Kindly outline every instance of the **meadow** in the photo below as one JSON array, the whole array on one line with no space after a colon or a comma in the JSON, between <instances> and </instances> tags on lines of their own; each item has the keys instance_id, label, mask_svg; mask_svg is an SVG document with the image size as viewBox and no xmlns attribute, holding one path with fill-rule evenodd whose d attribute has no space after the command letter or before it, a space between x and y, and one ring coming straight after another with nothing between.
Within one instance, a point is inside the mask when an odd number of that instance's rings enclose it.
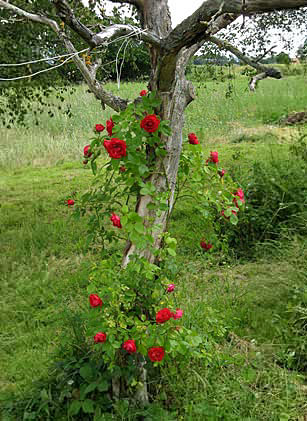
<instances>
[{"instance_id":1,"label":"meadow","mask_svg":"<svg viewBox=\"0 0 307 421\"><path fill-rule=\"evenodd\" d=\"M264 80L255 93L248 92L247 77L240 76L222 81L195 82L197 98L186 110L184 136L191 132L197 133L205 151L218 150L220 160L240 185L247 188L253 177L263 182L263 197L272 182L282 194L277 209L273 208L273 220L256 210L251 225L270 224L271 235L255 237L253 244L243 241L239 254L228 238L244 237L248 225L242 225L240 233L224 230L225 241L220 249L208 255L195 250L193 229L197 229L198 219L189 202L178 202L170 229L178 242L178 264L180 271L179 299L187 315L184 324L195 327L203 334L215 338L215 345L210 350L210 364L192 360L184 369L175 366L162 368L160 378L153 386L156 397L147 410L131 409L125 400L114 407L113 415L107 414L100 420L271 420L282 421L307 419L307 349L307 286L306 198L304 188L306 181L306 126L284 126L279 121L291 112L307 110L306 76L288 76L281 80ZM103 110L85 86L78 86L74 94L66 98L72 106L72 119L56 111L53 118L42 114L40 127L33 126L30 114L28 120L29 128L0 128L0 257L1 279L0 352L0 395L3 420L94 419L92 415L76 418L67 416L67 403L56 387L54 362L66 353L60 347L64 335L69 338L73 322L69 314L85 296L91 267L100 260L100 248L88 241L86 219L75 220L66 204L67 198L77 199L88 187L92 179L91 170L82 164L82 148L89 142L94 124L103 123L111 114L111 109ZM123 82L119 93L126 98L134 98L145 84ZM295 186L303 187L288 199L287 192L295 192ZM277 218L282 212L284 207L288 216L283 219ZM117 85L110 83L107 87L116 92ZM266 205L271 211L272 205L269 199ZM66 386L67 397L73 392Z\"/></svg>"}]
</instances>

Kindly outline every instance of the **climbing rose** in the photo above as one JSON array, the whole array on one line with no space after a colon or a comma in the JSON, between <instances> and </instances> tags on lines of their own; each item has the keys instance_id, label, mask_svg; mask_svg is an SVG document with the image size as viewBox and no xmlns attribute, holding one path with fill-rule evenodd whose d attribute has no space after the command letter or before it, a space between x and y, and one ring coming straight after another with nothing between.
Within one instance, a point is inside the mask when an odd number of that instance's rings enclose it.
<instances>
[{"instance_id":1,"label":"climbing rose","mask_svg":"<svg viewBox=\"0 0 307 421\"><path fill-rule=\"evenodd\" d=\"M136 347L135 342L134 340L127 340L127 342L126 340L122 346L122 348L126 350L129 354L135 353L137 351Z\"/></svg>"},{"instance_id":2,"label":"climbing rose","mask_svg":"<svg viewBox=\"0 0 307 421\"><path fill-rule=\"evenodd\" d=\"M73 199L68 199L67 202L68 207L69 206L73 206L75 202L74 201Z\"/></svg>"},{"instance_id":3,"label":"climbing rose","mask_svg":"<svg viewBox=\"0 0 307 421\"><path fill-rule=\"evenodd\" d=\"M146 91L148 90L141 90L140 95L141 96L146 96L148 92Z\"/></svg>"},{"instance_id":4,"label":"climbing rose","mask_svg":"<svg viewBox=\"0 0 307 421\"><path fill-rule=\"evenodd\" d=\"M121 221L120 222L120 217L114 213L113 212L110 218L110 219L113 224L113 226L120 228L122 228Z\"/></svg>"},{"instance_id":5,"label":"climbing rose","mask_svg":"<svg viewBox=\"0 0 307 421\"><path fill-rule=\"evenodd\" d=\"M110 139L112 140L104 140L104 146L106 149L110 157L115 159L119 159L127 155L126 152L126 142L123 140L115 138Z\"/></svg>"},{"instance_id":6,"label":"climbing rose","mask_svg":"<svg viewBox=\"0 0 307 421\"><path fill-rule=\"evenodd\" d=\"M176 320L177 319L178 319L182 318L183 314L183 310L181 309L176 309L176 312L174 313L172 313L171 317Z\"/></svg>"},{"instance_id":7,"label":"climbing rose","mask_svg":"<svg viewBox=\"0 0 307 421\"><path fill-rule=\"evenodd\" d=\"M194 145L199 144L199 141L197 137L194 133L191 133L188 135L189 143Z\"/></svg>"},{"instance_id":8,"label":"climbing rose","mask_svg":"<svg viewBox=\"0 0 307 421\"><path fill-rule=\"evenodd\" d=\"M94 342L97 343L104 343L106 340L106 334L101 332L98 332L94 337Z\"/></svg>"},{"instance_id":9,"label":"climbing rose","mask_svg":"<svg viewBox=\"0 0 307 421\"><path fill-rule=\"evenodd\" d=\"M100 132L102 132L105 128L106 127L101 124L96 124L95 127L95 131L99 133Z\"/></svg>"},{"instance_id":10,"label":"climbing rose","mask_svg":"<svg viewBox=\"0 0 307 421\"><path fill-rule=\"evenodd\" d=\"M208 243L205 242L205 240L201 240L200 244L201 248L202 248L207 251L211 249L213 246L212 244Z\"/></svg>"},{"instance_id":11,"label":"climbing rose","mask_svg":"<svg viewBox=\"0 0 307 421\"><path fill-rule=\"evenodd\" d=\"M149 133L153 133L153 132L157 131L158 128L160 124L160 120L158 119L156 115L152 114L153 115L148 115L141 121L140 126L142 128Z\"/></svg>"},{"instance_id":12,"label":"climbing rose","mask_svg":"<svg viewBox=\"0 0 307 421\"><path fill-rule=\"evenodd\" d=\"M169 284L167 288L167 292L173 292L175 288L175 285L173 284Z\"/></svg>"},{"instance_id":13,"label":"climbing rose","mask_svg":"<svg viewBox=\"0 0 307 421\"><path fill-rule=\"evenodd\" d=\"M226 171L223 169L221 170L219 170L218 173L221 178L225 175Z\"/></svg>"},{"instance_id":14,"label":"climbing rose","mask_svg":"<svg viewBox=\"0 0 307 421\"><path fill-rule=\"evenodd\" d=\"M156 322L159 324L165 323L167 321L172 317L172 313L168 308L164 308L157 312L156 317Z\"/></svg>"},{"instance_id":15,"label":"climbing rose","mask_svg":"<svg viewBox=\"0 0 307 421\"><path fill-rule=\"evenodd\" d=\"M92 154L92 152L90 150L90 145L86 145L84 148L84 157L87 158L87 157L89 158Z\"/></svg>"},{"instance_id":16,"label":"climbing rose","mask_svg":"<svg viewBox=\"0 0 307 421\"><path fill-rule=\"evenodd\" d=\"M115 125L111 117L110 119L106 121L106 128L108 133L110 137L112 136L113 128Z\"/></svg>"},{"instance_id":17,"label":"climbing rose","mask_svg":"<svg viewBox=\"0 0 307 421\"><path fill-rule=\"evenodd\" d=\"M153 347L148 350L148 355L151 361L154 362L158 362L163 360L165 352L163 347Z\"/></svg>"},{"instance_id":18,"label":"climbing rose","mask_svg":"<svg viewBox=\"0 0 307 421\"><path fill-rule=\"evenodd\" d=\"M90 304L90 306L94 308L95 307L102 306L102 301L100 297L96 294L90 294L89 298Z\"/></svg>"},{"instance_id":19,"label":"climbing rose","mask_svg":"<svg viewBox=\"0 0 307 421\"><path fill-rule=\"evenodd\" d=\"M213 151L213 153L211 150L210 155L209 162L211 162L215 163L215 164L219 162L218 157L218 153L217 151Z\"/></svg>"}]
</instances>

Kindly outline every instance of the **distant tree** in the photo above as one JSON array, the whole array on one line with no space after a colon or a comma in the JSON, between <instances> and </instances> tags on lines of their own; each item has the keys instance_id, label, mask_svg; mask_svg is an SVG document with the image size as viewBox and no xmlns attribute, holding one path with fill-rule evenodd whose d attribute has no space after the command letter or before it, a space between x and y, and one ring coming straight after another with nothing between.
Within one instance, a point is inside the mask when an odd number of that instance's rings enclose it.
<instances>
[{"instance_id":1,"label":"distant tree","mask_svg":"<svg viewBox=\"0 0 307 421\"><path fill-rule=\"evenodd\" d=\"M307 37L304 42L298 49L296 54L298 58L302 61L305 61L307 58Z\"/></svg>"},{"instance_id":2,"label":"distant tree","mask_svg":"<svg viewBox=\"0 0 307 421\"><path fill-rule=\"evenodd\" d=\"M291 59L287 53L283 52L279 53L276 57L276 63L281 64L289 65L291 63Z\"/></svg>"}]
</instances>

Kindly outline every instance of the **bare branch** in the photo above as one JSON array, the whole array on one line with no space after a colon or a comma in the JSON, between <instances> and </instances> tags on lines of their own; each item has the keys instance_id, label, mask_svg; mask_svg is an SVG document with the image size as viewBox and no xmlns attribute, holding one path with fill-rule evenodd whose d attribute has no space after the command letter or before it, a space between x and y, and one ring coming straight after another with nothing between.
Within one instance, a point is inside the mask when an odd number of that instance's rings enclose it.
<instances>
[{"instance_id":1,"label":"bare branch","mask_svg":"<svg viewBox=\"0 0 307 421\"><path fill-rule=\"evenodd\" d=\"M250 90L254 92L256 89L259 81L264 79L267 78L268 75L264 72L259 74L258 74L252 77L249 83L249 86Z\"/></svg>"},{"instance_id":2,"label":"bare branch","mask_svg":"<svg viewBox=\"0 0 307 421\"><path fill-rule=\"evenodd\" d=\"M267 74L268 76L279 79L283 77L279 69L271 68L267 67L256 60L254 60L241 52L240 50L228 42L213 36L210 36L206 38L208 40L216 45L222 49L228 50L241 60L250 66L258 70Z\"/></svg>"},{"instance_id":3,"label":"bare branch","mask_svg":"<svg viewBox=\"0 0 307 421\"><path fill-rule=\"evenodd\" d=\"M295 9L301 7L307 6L307 0L245 0L245 3L241 0L207 0L190 16L182 22L169 34L164 43L164 47L166 51L178 52L184 46L189 47L199 42L211 33L209 28L213 26L212 18L220 17L224 14L231 14L239 16L240 14L249 15L256 13L262 13L285 9Z\"/></svg>"},{"instance_id":4,"label":"bare branch","mask_svg":"<svg viewBox=\"0 0 307 421\"><path fill-rule=\"evenodd\" d=\"M140 9L143 8L143 0L108 0L111 1L113 3L117 3L128 4L132 5Z\"/></svg>"},{"instance_id":5,"label":"bare branch","mask_svg":"<svg viewBox=\"0 0 307 421\"><path fill-rule=\"evenodd\" d=\"M116 38L120 36L138 35L142 40L148 43L157 47L161 47L161 41L159 37L154 34L147 31L141 29L132 25L117 24L113 25L107 27L102 31L98 33L93 36L92 40L96 46L104 44L108 41Z\"/></svg>"},{"instance_id":6,"label":"bare branch","mask_svg":"<svg viewBox=\"0 0 307 421\"><path fill-rule=\"evenodd\" d=\"M72 10L66 1L67 0L53 0L53 3L56 9L58 16L72 29L84 40L92 47L95 47L95 45L92 40L92 39L95 34L88 28L77 19L74 14Z\"/></svg>"},{"instance_id":7,"label":"bare branch","mask_svg":"<svg viewBox=\"0 0 307 421\"><path fill-rule=\"evenodd\" d=\"M73 30L84 40L88 43L89 46L93 48L105 43L106 41L111 40L119 36L127 36L135 34L138 34L143 41L152 45L160 47L160 38L154 34L147 31L141 31L137 26L118 24L109 26L102 31L96 34L80 22L75 16L72 10L69 6L66 0L52 0L57 10L57 15Z\"/></svg>"},{"instance_id":8,"label":"bare branch","mask_svg":"<svg viewBox=\"0 0 307 421\"><path fill-rule=\"evenodd\" d=\"M280 70L275 68L269 67L264 66L266 65L261 64L256 60L254 60L241 52L240 50L228 42L212 36L206 38L216 45L221 49L224 49L229 51L232 53L242 61L261 72L261 73L251 80L250 85L250 89L254 91L257 85L258 81L263 79L267 77L270 77L278 79L282 79L282 74Z\"/></svg>"},{"instance_id":9,"label":"bare branch","mask_svg":"<svg viewBox=\"0 0 307 421\"><path fill-rule=\"evenodd\" d=\"M274 49L276 48L276 45L272 46L268 49L262 54L257 57L256 60L258 62L262 60L266 55Z\"/></svg>"},{"instance_id":10,"label":"bare branch","mask_svg":"<svg viewBox=\"0 0 307 421\"><path fill-rule=\"evenodd\" d=\"M96 67L91 71L77 53L77 51L74 46L65 33L60 28L57 22L43 16L36 14L30 13L2 0L0 0L0 7L10 11L32 21L50 26L57 34L59 38L64 44L68 52L74 54L72 58L75 64L83 76L90 89L99 100L113 109L117 111L125 109L128 103L127 101L105 90L102 86L96 79Z\"/></svg>"},{"instance_id":11,"label":"bare branch","mask_svg":"<svg viewBox=\"0 0 307 421\"><path fill-rule=\"evenodd\" d=\"M8 10L20 16L24 17L29 20L39 23L44 24L49 26L56 32L60 30L58 25L57 22L44 16L27 12L24 10L17 7L12 4L8 3L4 0L0 0L0 7Z\"/></svg>"}]
</instances>

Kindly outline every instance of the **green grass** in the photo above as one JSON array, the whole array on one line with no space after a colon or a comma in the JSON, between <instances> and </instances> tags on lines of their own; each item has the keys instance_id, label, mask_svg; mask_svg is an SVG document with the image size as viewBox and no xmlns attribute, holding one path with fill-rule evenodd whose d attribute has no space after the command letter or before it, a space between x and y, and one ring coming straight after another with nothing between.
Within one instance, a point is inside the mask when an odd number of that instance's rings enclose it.
<instances>
[{"instance_id":1,"label":"green grass","mask_svg":"<svg viewBox=\"0 0 307 421\"><path fill-rule=\"evenodd\" d=\"M51 366L63 332L69 332L63 309L78 309L78 302L84 300L91 266L99 260L99 253L88 245L86 221L71 219L71 210L64 204L68 198L75 198L86 189L91 178L90 170L82 166L82 147L88 143L92 126L110 117L110 110L103 111L84 87L78 87L75 95L70 98L74 116L71 121L57 113L52 120L43 115L41 128L1 130L0 165L0 238L1 305L0 328L0 398L4 403L21 401L31 391L33 382L52 376ZM294 351L302 350L303 337L296 329L297 308L304 305L307 251L306 241L300 237L286 238L262 246L261 259L239 264L231 256L199 253L193 247L193 236L187 237L190 224L197 223L197 215L187 215L187 204L181 203L176 211L171 229L179 244L178 263L181 269L178 289L179 299L185 312L185 325L192 325L204 335L221 323L229 333L218 337L216 348L208 365L193 361L185 368L168 367L156 387L158 393L155 404L147 410L145 419L202 420L303 420L307 413L305 373L296 371ZM281 81L263 81L256 94L246 91L246 78L236 79L233 94L229 100L225 98L226 83L215 85L211 82L198 89L198 100L187 109L185 134L192 131L198 133L205 149L218 150L222 166L236 168L237 173L248 171L252 160L265 159L271 154L285 158L296 129L274 127L264 124L265 119L303 108L306 101L303 78L292 77ZM117 419L137 419L134 410L123 406L117 409ZM124 83L121 88L124 96L131 97L144 86ZM9 410L2 414L4 420L19 420Z\"/></svg>"}]
</instances>

